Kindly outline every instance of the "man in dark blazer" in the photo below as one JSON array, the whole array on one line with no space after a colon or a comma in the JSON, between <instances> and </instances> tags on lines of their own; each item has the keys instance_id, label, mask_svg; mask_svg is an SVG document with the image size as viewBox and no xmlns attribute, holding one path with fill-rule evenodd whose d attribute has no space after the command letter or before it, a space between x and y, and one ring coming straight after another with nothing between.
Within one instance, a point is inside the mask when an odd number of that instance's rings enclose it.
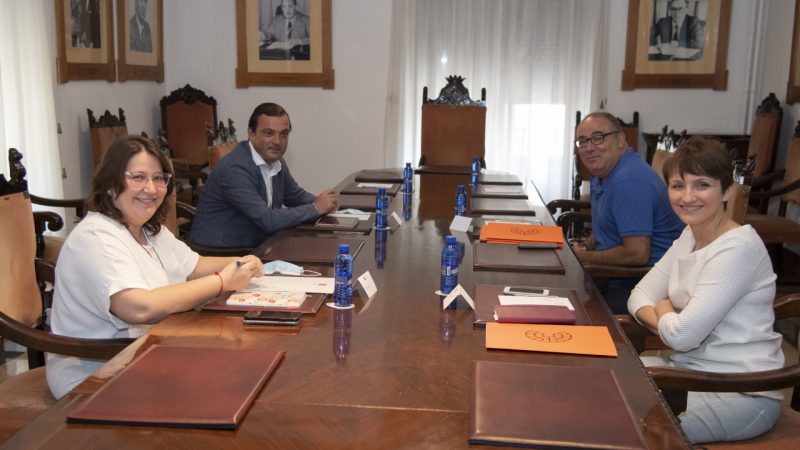
<instances>
[{"instance_id":1,"label":"man in dark blazer","mask_svg":"<svg viewBox=\"0 0 800 450\"><path fill-rule=\"evenodd\" d=\"M658 47L662 54L670 55L673 53L662 49L674 42L678 48L694 49L699 50L691 56L691 59L701 59L704 47L704 21L688 14L688 6L686 0L671 0L668 5L669 15L658 20L650 31L650 45Z\"/></svg>"},{"instance_id":2,"label":"man in dark blazer","mask_svg":"<svg viewBox=\"0 0 800 450\"><path fill-rule=\"evenodd\" d=\"M281 229L295 226L336 210L339 202L335 190L327 189L316 197L299 186L293 178L283 157L287 148L291 124L288 114L281 106L273 103L265 103L258 106L252 114L248 123L248 140L241 142L214 167L203 189L189 238L194 243L219 247L255 247L271 234Z\"/></svg>"}]
</instances>

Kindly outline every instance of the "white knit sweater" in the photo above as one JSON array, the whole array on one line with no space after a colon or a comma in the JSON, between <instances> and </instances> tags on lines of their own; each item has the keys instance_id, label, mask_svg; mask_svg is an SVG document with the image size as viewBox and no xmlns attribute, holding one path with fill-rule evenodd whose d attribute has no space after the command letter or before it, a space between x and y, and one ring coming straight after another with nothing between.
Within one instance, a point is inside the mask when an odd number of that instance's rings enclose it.
<instances>
[{"instance_id":1,"label":"white knit sweater","mask_svg":"<svg viewBox=\"0 0 800 450\"><path fill-rule=\"evenodd\" d=\"M659 301L669 297L676 312L663 315L658 322L659 335L663 342L674 350L671 359L675 366L695 370L722 373L763 371L783 367L784 358L781 348L781 336L773 331L774 313L772 308L775 292L775 275L769 258L761 239L748 224L726 232L704 248L694 252L695 239L688 226L662 258L634 289L628 302L628 310L634 317L637 310L647 305L653 306ZM775 398L783 398L779 391L758 393Z\"/></svg>"}]
</instances>

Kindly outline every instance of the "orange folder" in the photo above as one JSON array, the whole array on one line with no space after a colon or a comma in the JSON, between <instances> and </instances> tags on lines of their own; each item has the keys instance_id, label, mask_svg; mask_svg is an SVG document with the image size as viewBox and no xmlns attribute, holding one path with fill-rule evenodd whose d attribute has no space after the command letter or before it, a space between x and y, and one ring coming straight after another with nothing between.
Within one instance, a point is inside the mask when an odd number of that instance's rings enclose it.
<instances>
[{"instance_id":1,"label":"orange folder","mask_svg":"<svg viewBox=\"0 0 800 450\"><path fill-rule=\"evenodd\" d=\"M617 351L607 328L603 326L548 325L536 324L522 324L487 322L486 327L486 349L503 349L591 355L610 356L617 357Z\"/></svg>"},{"instance_id":2,"label":"orange folder","mask_svg":"<svg viewBox=\"0 0 800 450\"><path fill-rule=\"evenodd\" d=\"M491 243L505 243L514 244L530 242L539 243L554 243L563 246L564 241L562 228L557 226L551 226L527 224L494 222L486 223L482 228L479 239Z\"/></svg>"}]
</instances>

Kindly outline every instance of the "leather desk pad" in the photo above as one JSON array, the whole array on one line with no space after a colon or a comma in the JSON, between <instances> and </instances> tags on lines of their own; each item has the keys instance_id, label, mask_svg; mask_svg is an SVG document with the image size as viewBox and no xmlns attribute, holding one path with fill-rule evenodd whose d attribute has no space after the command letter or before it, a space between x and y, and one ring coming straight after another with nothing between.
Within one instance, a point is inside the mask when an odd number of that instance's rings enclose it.
<instances>
[{"instance_id":1,"label":"leather desk pad","mask_svg":"<svg viewBox=\"0 0 800 450\"><path fill-rule=\"evenodd\" d=\"M312 236L288 236L266 246L260 257L264 261L281 260L295 263L332 265L337 254L339 244L350 244L350 254L354 259L364 244L364 240L344 237Z\"/></svg>"}]
</instances>

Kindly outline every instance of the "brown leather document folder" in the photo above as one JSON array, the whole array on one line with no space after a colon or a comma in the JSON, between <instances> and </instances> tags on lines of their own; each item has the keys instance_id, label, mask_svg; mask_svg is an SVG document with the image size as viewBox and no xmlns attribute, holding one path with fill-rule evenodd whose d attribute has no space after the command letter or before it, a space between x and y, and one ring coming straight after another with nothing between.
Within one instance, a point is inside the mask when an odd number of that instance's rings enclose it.
<instances>
[{"instance_id":1,"label":"brown leather document folder","mask_svg":"<svg viewBox=\"0 0 800 450\"><path fill-rule=\"evenodd\" d=\"M284 352L259 349L246 349L199 347L182 347L153 345L105 384L67 416L67 423L94 423L195 428L235 429L242 419L261 389L284 356Z\"/></svg>"},{"instance_id":2,"label":"brown leather document folder","mask_svg":"<svg viewBox=\"0 0 800 450\"><path fill-rule=\"evenodd\" d=\"M504 285L482 284L475 284L474 289L473 300L475 304L474 321L473 328L485 328L487 322L494 322L494 307L499 304L498 296L503 294ZM568 298L574 309L575 321L576 325L590 325L592 324L583 306L574 290L555 288L549 288L549 295Z\"/></svg>"},{"instance_id":3,"label":"brown leather document folder","mask_svg":"<svg viewBox=\"0 0 800 450\"><path fill-rule=\"evenodd\" d=\"M355 182L351 183L340 191L340 194L355 195L368 195L373 196L377 195L378 189L377 187L359 187L358 185L365 182ZM401 185L400 183L392 183L391 187L386 189L387 195L391 196L395 196L399 192Z\"/></svg>"},{"instance_id":4,"label":"brown leather document folder","mask_svg":"<svg viewBox=\"0 0 800 450\"><path fill-rule=\"evenodd\" d=\"M328 232L339 232L368 234L370 232L375 221L375 214L370 212L370 217L365 220L359 220L355 227L340 226L342 227L328 225L324 226L320 226L315 222L311 222L299 225L295 228L299 230L308 230Z\"/></svg>"},{"instance_id":5,"label":"brown leather document folder","mask_svg":"<svg viewBox=\"0 0 800 450\"><path fill-rule=\"evenodd\" d=\"M479 185L471 189L471 196L474 198L496 198L519 199L527 199L528 197L522 186L512 185L507 185L503 186L499 185Z\"/></svg>"},{"instance_id":6,"label":"brown leather document folder","mask_svg":"<svg viewBox=\"0 0 800 450\"><path fill-rule=\"evenodd\" d=\"M470 443L547 448L581 448L646 449L647 445L639 426L633 420L627 402L620 392L619 385L612 371L604 368L555 366L484 361L472 361L473 385L471 409Z\"/></svg>"},{"instance_id":7,"label":"brown leather document folder","mask_svg":"<svg viewBox=\"0 0 800 450\"><path fill-rule=\"evenodd\" d=\"M340 205L338 209L345 209L352 208L364 211L376 211L376 200L374 196L356 195L348 195L344 194L339 196Z\"/></svg>"},{"instance_id":8,"label":"brown leather document folder","mask_svg":"<svg viewBox=\"0 0 800 450\"><path fill-rule=\"evenodd\" d=\"M403 183L403 171L398 169L373 169L365 170L367 169L361 171L355 176L355 181L362 182L384 182Z\"/></svg>"},{"instance_id":9,"label":"brown leather document folder","mask_svg":"<svg viewBox=\"0 0 800 450\"><path fill-rule=\"evenodd\" d=\"M473 214L493 214L512 215L535 216L535 212L533 207L527 200L521 199L476 198L471 198L471 210Z\"/></svg>"},{"instance_id":10,"label":"brown leather document folder","mask_svg":"<svg viewBox=\"0 0 800 450\"><path fill-rule=\"evenodd\" d=\"M522 185L522 183L517 176L509 174L501 173L494 173L489 172L483 173L479 176L479 185Z\"/></svg>"},{"instance_id":11,"label":"brown leather document folder","mask_svg":"<svg viewBox=\"0 0 800 450\"><path fill-rule=\"evenodd\" d=\"M244 314L253 310L282 311L287 311L287 308L251 306L230 305L226 304L226 299L233 293L229 292L213 299L201 307L201 311L212 312L220 312L234 314ZM315 315L328 295L321 293L306 294L306 298L299 308L290 310L300 312L306 315Z\"/></svg>"},{"instance_id":12,"label":"brown leather document folder","mask_svg":"<svg viewBox=\"0 0 800 450\"><path fill-rule=\"evenodd\" d=\"M425 174L457 174L470 175L470 167L466 166L435 165L424 165L416 168L414 173Z\"/></svg>"},{"instance_id":13,"label":"brown leather document folder","mask_svg":"<svg viewBox=\"0 0 800 450\"><path fill-rule=\"evenodd\" d=\"M350 244L350 254L354 259L364 244L364 240L351 238L322 236L289 236L277 240L265 246L260 257L265 260L282 260L297 263L320 264L333 265L334 259L338 253L338 244Z\"/></svg>"},{"instance_id":14,"label":"brown leather document folder","mask_svg":"<svg viewBox=\"0 0 800 450\"><path fill-rule=\"evenodd\" d=\"M511 271L557 273L564 274L565 270L562 262L556 250L549 249L532 251L519 248L515 245L505 244L490 244L476 241L473 245L473 270L496 270Z\"/></svg>"}]
</instances>

